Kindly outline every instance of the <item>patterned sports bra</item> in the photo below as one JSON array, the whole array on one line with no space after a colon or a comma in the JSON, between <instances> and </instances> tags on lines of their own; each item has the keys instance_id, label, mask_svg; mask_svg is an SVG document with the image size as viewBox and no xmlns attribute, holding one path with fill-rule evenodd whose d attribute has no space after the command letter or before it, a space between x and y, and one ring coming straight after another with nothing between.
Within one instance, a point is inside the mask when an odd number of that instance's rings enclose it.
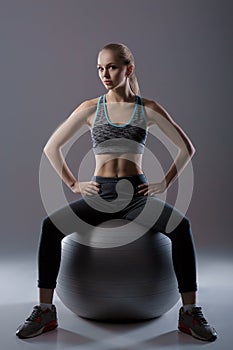
<instances>
[{"instance_id":1,"label":"patterned sports bra","mask_svg":"<svg viewBox=\"0 0 233 350\"><path fill-rule=\"evenodd\" d=\"M148 132L146 119L145 117L143 104L140 96L136 96L136 101L134 111L128 123L121 125L117 125L111 122L109 118L106 106L106 95L101 95L98 101L95 117L91 129L91 136L94 154L129 153L143 154Z\"/></svg>"}]
</instances>

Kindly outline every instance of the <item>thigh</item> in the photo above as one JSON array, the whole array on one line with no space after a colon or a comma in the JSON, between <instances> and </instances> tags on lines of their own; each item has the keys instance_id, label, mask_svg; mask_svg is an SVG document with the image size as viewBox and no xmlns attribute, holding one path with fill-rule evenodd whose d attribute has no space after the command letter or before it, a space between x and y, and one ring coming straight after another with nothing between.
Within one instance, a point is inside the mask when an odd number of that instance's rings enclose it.
<instances>
[{"instance_id":1,"label":"thigh","mask_svg":"<svg viewBox=\"0 0 233 350\"><path fill-rule=\"evenodd\" d=\"M185 216L182 212L170 204L156 197L143 196L139 196L134 199L126 209L123 218L134 221L150 229L164 233L168 234L174 230L182 220Z\"/></svg>"},{"instance_id":2,"label":"thigh","mask_svg":"<svg viewBox=\"0 0 233 350\"><path fill-rule=\"evenodd\" d=\"M94 205L90 205L95 202L89 200L88 202L85 198L81 198L61 208L49 215L49 217L52 222L63 234L67 235L73 232L86 232L102 222L111 219L112 217L111 213L107 213L103 211L96 209Z\"/></svg>"}]
</instances>

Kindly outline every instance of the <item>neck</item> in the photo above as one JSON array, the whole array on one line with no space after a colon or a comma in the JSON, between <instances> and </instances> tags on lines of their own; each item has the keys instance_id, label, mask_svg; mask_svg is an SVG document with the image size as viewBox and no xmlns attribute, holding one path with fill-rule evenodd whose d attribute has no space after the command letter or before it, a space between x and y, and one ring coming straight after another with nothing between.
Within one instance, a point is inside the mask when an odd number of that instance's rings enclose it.
<instances>
[{"instance_id":1,"label":"neck","mask_svg":"<svg viewBox=\"0 0 233 350\"><path fill-rule=\"evenodd\" d=\"M106 95L106 102L135 102L136 96L132 91L132 90L127 89L129 90L126 91L120 88L116 90L110 90Z\"/></svg>"}]
</instances>

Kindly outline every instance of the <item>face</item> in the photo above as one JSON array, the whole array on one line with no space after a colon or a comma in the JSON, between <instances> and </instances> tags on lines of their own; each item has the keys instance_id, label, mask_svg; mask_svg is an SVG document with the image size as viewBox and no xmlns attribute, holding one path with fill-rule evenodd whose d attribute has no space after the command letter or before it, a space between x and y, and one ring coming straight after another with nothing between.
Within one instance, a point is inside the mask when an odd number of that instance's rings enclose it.
<instances>
[{"instance_id":1,"label":"face","mask_svg":"<svg viewBox=\"0 0 233 350\"><path fill-rule=\"evenodd\" d=\"M127 75L129 74L129 70L128 67L119 60L114 52L110 50L104 50L99 53L97 67L99 76L105 87L110 90L111 89L125 85L127 80Z\"/></svg>"}]
</instances>

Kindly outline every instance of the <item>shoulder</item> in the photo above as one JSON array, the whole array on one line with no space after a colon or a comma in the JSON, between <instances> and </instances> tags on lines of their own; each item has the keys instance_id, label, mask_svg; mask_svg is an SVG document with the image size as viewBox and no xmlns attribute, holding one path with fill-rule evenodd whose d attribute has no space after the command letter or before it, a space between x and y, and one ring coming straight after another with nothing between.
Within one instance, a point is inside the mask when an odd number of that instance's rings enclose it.
<instances>
[{"instance_id":1,"label":"shoulder","mask_svg":"<svg viewBox=\"0 0 233 350\"><path fill-rule=\"evenodd\" d=\"M165 110L157 101L150 99L149 99L142 97L142 100L144 107L151 109L154 111L160 113L161 111L163 115L164 114Z\"/></svg>"},{"instance_id":2,"label":"shoulder","mask_svg":"<svg viewBox=\"0 0 233 350\"><path fill-rule=\"evenodd\" d=\"M75 113L78 118L83 120L84 124L85 123L90 129L95 115L98 102L98 101L100 97L96 97L91 99L85 100L75 109Z\"/></svg>"},{"instance_id":3,"label":"shoulder","mask_svg":"<svg viewBox=\"0 0 233 350\"><path fill-rule=\"evenodd\" d=\"M98 102L99 97L97 97L95 98L83 101L77 108L78 111L79 109L79 111L87 109L87 108L96 107Z\"/></svg>"},{"instance_id":4,"label":"shoulder","mask_svg":"<svg viewBox=\"0 0 233 350\"><path fill-rule=\"evenodd\" d=\"M162 105L156 101L151 99L149 99L142 97L142 101L144 106L145 112L148 122L148 126L155 124L158 119L158 117L163 117L167 119L171 119L170 115L168 113Z\"/></svg>"}]
</instances>

